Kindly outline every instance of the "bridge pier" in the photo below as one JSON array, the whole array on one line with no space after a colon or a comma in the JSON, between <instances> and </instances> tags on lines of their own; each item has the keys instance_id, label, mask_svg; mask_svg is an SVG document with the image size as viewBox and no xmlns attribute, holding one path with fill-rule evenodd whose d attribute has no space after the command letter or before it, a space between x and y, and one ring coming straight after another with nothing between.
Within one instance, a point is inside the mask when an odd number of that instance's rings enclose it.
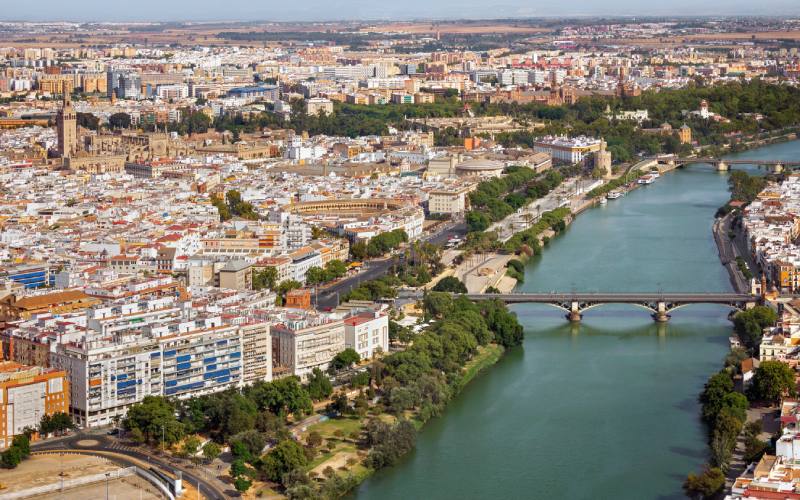
<instances>
[{"instance_id":1,"label":"bridge pier","mask_svg":"<svg viewBox=\"0 0 800 500\"><path fill-rule=\"evenodd\" d=\"M716 167L717 171L728 171L729 169L729 165L723 161L719 161L716 163Z\"/></svg>"},{"instance_id":2,"label":"bridge pier","mask_svg":"<svg viewBox=\"0 0 800 500\"><path fill-rule=\"evenodd\" d=\"M582 315L580 311L580 303L573 301L570 305L570 311L567 316L570 322L576 323L581 321Z\"/></svg>"},{"instance_id":3,"label":"bridge pier","mask_svg":"<svg viewBox=\"0 0 800 500\"><path fill-rule=\"evenodd\" d=\"M669 315L667 312L666 302L660 301L657 304L656 311L652 316L655 321L661 323L666 323L669 319Z\"/></svg>"}]
</instances>

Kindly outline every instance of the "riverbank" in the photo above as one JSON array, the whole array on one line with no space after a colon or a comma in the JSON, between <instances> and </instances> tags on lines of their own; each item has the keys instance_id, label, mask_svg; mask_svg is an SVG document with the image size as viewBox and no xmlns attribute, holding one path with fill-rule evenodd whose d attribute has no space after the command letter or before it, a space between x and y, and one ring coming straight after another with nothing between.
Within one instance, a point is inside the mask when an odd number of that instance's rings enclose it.
<instances>
[{"instance_id":1,"label":"riverbank","mask_svg":"<svg viewBox=\"0 0 800 500\"><path fill-rule=\"evenodd\" d=\"M350 483L350 490L356 487L375 473L376 469L366 466L363 462L367 459L369 450L362 448L360 438L355 437L367 426L368 421L376 419L391 425L398 423L398 416L385 411L381 411L379 406L373 404L370 409L362 415L351 415L328 418L308 426L296 435L304 443L313 434L321 438L323 443L328 445L327 451L311 462L308 468L311 477L328 477L332 474L340 475ZM483 372L497 363L503 356L505 349L497 344L490 344L478 348L478 352L464 365L455 386L459 392ZM417 431L422 430L428 420L423 420L415 411L406 411L402 416L412 422Z\"/></svg>"}]
</instances>

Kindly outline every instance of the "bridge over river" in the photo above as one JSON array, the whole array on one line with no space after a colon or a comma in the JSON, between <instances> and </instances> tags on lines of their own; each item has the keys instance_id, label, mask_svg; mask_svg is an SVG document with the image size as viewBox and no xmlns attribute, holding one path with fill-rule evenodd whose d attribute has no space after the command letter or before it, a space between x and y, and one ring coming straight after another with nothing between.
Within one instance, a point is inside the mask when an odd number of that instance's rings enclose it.
<instances>
[{"instance_id":1,"label":"bridge over river","mask_svg":"<svg viewBox=\"0 0 800 500\"><path fill-rule=\"evenodd\" d=\"M732 165L752 165L768 167L771 172L776 173L780 173L786 168L796 168L800 167L800 161L793 161L765 159L726 159L715 157L679 157L667 155L648 158L649 160L656 161L660 163L679 166L689 164L704 163L714 165L720 171L728 171Z\"/></svg>"},{"instance_id":2,"label":"bridge over river","mask_svg":"<svg viewBox=\"0 0 800 500\"><path fill-rule=\"evenodd\" d=\"M566 293L552 292L550 293L509 293L463 294L471 300L499 300L509 304L522 303L537 303L549 305L563 310L570 321L576 322L580 321L584 312L606 304L629 304L648 310L656 322L668 322L671 311L693 304L717 304L727 306L734 310L745 310L758 304L760 297L755 295L730 293L694 293L690 292L670 293L618 293L612 292ZM424 295L416 291L409 293L401 293L400 298L421 299Z\"/></svg>"}]
</instances>

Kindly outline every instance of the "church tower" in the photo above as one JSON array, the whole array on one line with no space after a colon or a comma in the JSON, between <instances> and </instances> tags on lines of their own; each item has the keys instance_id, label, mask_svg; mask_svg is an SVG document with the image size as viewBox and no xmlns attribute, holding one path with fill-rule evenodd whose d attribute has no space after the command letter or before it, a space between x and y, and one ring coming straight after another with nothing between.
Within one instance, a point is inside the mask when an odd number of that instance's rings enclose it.
<instances>
[{"instance_id":1,"label":"church tower","mask_svg":"<svg viewBox=\"0 0 800 500\"><path fill-rule=\"evenodd\" d=\"M69 158L77 151L77 116L72 106L69 92L64 91L63 98L62 108L57 112L56 121L58 141L58 152L60 156Z\"/></svg>"}]
</instances>

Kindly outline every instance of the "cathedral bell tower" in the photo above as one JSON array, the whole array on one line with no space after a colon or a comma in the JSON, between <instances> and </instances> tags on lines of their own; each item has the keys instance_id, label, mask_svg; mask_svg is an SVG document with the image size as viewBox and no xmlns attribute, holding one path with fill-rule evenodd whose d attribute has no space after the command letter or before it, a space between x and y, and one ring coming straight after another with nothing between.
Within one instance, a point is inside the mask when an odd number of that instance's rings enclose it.
<instances>
[{"instance_id":1,"label":"cathedral bell tower","mask_svg":"<svg viewBox=\"0 0 800 500\"><path fill-rule=\"evenodd\" d=\"M56 118L58 145L58 152L61 157L70 158L77 150L77 116L72 106L69 92L64 92L62 106L58 112Z\"/></svg>"}]
</instances>

